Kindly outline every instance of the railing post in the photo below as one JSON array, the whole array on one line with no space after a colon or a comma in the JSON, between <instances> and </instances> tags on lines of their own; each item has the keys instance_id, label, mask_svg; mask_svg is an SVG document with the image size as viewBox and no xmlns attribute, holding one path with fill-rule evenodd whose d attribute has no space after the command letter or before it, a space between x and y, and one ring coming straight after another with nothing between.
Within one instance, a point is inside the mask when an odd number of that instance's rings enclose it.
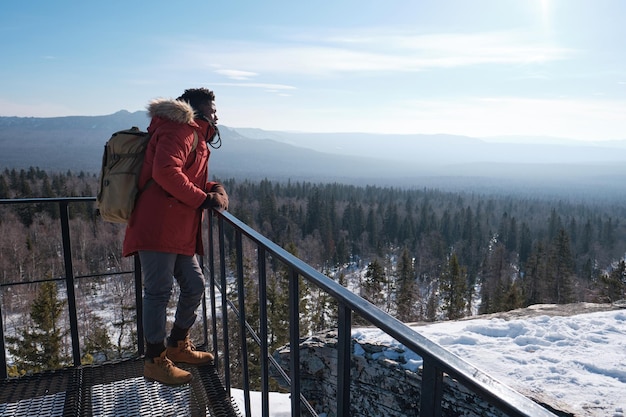
<instances>
[{"instance_id":1,"label":"railing post","mask_svg":"<svg viewBox=\"0 0 626 417\"><path fill-rule=\"evenodd\" d=\"M260 318L260 338L261 342L260 347L261 351L260 355L261 377L261 397L262 395L261 413L262 417L269 417L269 370L268 357L269 353L268 342L268 337L267 296L267 278L265 252L264 246L258 246L257 251L257 257L259 294Z\"/></svg>"},{"instance_id":2,"label":"railing post","mask_svg":"<svg viewBox=\"0 0 626 417\"><path fill-rule=\"evenodd\" d=\"M434 365L432 360L423 357L422 383L421 386L420 411L419 415L423 417L441 417L442 409L441 405L443 396L443 372Z\"/></svg>"},{"instance_id":3,"label":"railing post","mask_svg":"<svg viewBox=\"0 0 626 417\"><path fill-rule=\"evenodd\" d=\"M301 392L300 369L299 334L299 275L296 270L290 267L289 282L289 298L290 332L290 355L291 403L291 416L301 416L301 401L300 396Z\"/></svg>"},{"instance_id":4,"label":"railing post","mask_svg":"<svg viewBox=\"0 0 626 417\"><path fill-rule=\"evenodd\" d=\"M203 291L201 301L202 318L203 338L203 346L208 347L208 335L207 310L206 291ZM204 257L202 256L196 255L198 259L199 266L204 276ZM206 290L206 279L205 282L204 280Z\"/></svg>"},{"instance_id":5,"label":"railing post","mask_svg":"<svg viewBox=\"0 0 626 417\"><path fill-rule=\"evenodd\" d=\"M143 325L143 297L142 274L141 262L138 253L134 257L134 277L135 287L136 309L137 342L138 355L142 356L145 352L144 332Z\"/></svg>"},{"instance_id":6,"label":"railing post","mask_svg":"<svg viewBox=\"0 0 626 417\"><path fill-rule=\"evenodd\" d=\"M337 369L337 392L336 396L337 406L337 417L350 417L350 411L351 359L351 310L340 301L338 308L338 320Z\"/></svg>"},{"instance_id":7,"label":"railing post","mask_svg":"<svg viewBox=\"0 0 626 417\"><path fill-rule=\"evenodd\" d=\"M217 357L218 348L217 331L217 318L215 286L215 263L214 259L215 253L213 236L214 224L214 217L212 212L208 211L208 245L209 250L208 254L209 270L209 290L211 305L211 315L212 347L215 357ZM219 361L214 361L216 369L219 369Z\"/></svg>"},{"instance_id":8,"label":"railing post","mask_svg":"<svg viewBox=\"0 0 626 417\"><path fill-rule=\"evenodd\" d=\"M74 366L78 366L81 364L80 345L78 332L76 304L74 282L74 278L70 238L68 200L59 201L63 247L65 271L66 286L70 324L70 328L72 343L72 354Z\"/></svg>"},{"instance_id":9,"label":"railing post","mask_svg":"<svg viewBox=\"0 0 626 417\"><path fill-rule=\"evenodd\" d=\"M230 361L228 317L227 291L226 270L225 240L224 233L224 222L221 216L218 222L220 265L220 272L221 276L220 283L221 287L222 327L224 351L224 383L229 396L231 392Z\"/></svg>"},{"instance_id":10,"label":"railing post","mask_svg":"<svg viewBox=\"0 0 626 417\"><path fill-rule=\"evenodd\" d=\"M246 332L245 294L243 263L243 255L242 234L240 230L236 230L236 251L237 255L236 259L237 267L238 305L239 311L239 317L240 337L242 361L243 387L244 401L246 417L251 417L250 388L249 376L248 355Z\"/></svg>"}]
</instances>

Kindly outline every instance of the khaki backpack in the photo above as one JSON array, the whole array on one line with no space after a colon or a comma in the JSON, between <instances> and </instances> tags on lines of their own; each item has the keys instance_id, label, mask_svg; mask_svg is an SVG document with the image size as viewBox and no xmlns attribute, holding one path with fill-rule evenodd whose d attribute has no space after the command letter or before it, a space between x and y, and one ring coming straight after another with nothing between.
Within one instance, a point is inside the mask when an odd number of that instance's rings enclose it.
<instances>
[{"instance_id":1,"label":"khaki backpack","mask_svg":"<svg viewBox=\"0 0 626 417\"><path fill-rule=\"evenodd\" d=\"M150 139L150 134L140 130L138 127L115 132L105 144L99 180L99 188L96 200L96 207L103 220L116 223L127 223L134 208L136 200L140 192L138 183L147 145ZM194 129L194 139L192 151L196 149L198 141L197 134ZM144 189L152 183L152 178L146 185Z\"/></svg>"}]
</instances>

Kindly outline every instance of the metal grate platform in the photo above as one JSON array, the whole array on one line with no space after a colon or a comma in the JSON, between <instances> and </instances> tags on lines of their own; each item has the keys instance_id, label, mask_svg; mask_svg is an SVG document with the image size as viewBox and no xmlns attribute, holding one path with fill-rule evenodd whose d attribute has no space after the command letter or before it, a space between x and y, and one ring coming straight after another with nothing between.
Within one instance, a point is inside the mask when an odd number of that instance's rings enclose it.
<instances>
[{"instance_id":1,"label":"metal grate platform","mask_svg":"<svg viewBox=\"0 0 626 417\"><path fill-rule=\"evenodd\" d=\"M228 395L214 367L210 365L199 367L184 367L194 375L192 383L176 387L167 386L143 378L143 359L138 358L102 365L77 367L41 373L14 379L0 380L0 417L71 416L125 417L138 416L181 417L239 417L240 415L236 405Z\"/></svg>"}]
</instances>

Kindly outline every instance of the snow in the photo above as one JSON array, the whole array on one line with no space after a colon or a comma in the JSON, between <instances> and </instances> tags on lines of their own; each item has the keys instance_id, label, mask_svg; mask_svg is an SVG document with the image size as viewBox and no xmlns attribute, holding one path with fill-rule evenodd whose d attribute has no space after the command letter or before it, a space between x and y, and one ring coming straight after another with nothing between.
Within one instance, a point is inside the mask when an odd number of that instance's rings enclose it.
<instances>
[{"instance_id":1,"label":"snow","mask_svg":"<svg viewBox=\"0 0 626 417\"><path fill-rule=\"evenodd\" d=\"M270 392L269 395L269 411L271 417L291 417L291 405L290 394ZM261 407L262 401L260 392L250 392L251 414L252 417L262 417L262 411ZM231 396L237 405L242 414L245 409L244 394L243 390L237 389L231 389Z\"/></svg>"},{"instance_id":2,"label":"snow","mask_svg":"<svg viewBox=\"0 0 626 417\"><path fill-rule=\"evenodd\" d=\"M617 309L566 316L539 314L533 317L515 318L487 317L409 326L417 331L503 383L525 395L540 399L578 416L608 417L626 417L626 309ZM367 328L354 328L353 337L360 343L379 343L389 347L380 355L397 359L400 351L405 350L399 343L377 329ZM273 393L270 402L270 416L281 417L290 415L290 395ZM421 358L411 352L404 352L405 368L416 371L422 364ZM261 401L259 393L251 393L252 417L260 417ZM243 392L234 389L232 394L240 409L244 411ZM363 355L363 349L356 343L353 355Z\"/></svg>"},{"instance_id":3,"label":"snow","mask_svg":"<svg viewBox=\"0 0 626 417\"><path fill-rule=\"evenodd\" d=\"M477 318L470 320L439 322L427 325L411 326L414 330L447 349L506 385L525 395L540 399L579 416L626 416L626 310L613 310L570 316L555 316L541 315L534 317L509 320L501 318ZM405 350L399 343L377 329L355 329L352 336L359 342L377 343ZM415 371L422 365L421 357L411 352L406 352L403 357L406 361L405 368ZM398 349L392 354L397 356Z\"/></svg>"}]
</instances>

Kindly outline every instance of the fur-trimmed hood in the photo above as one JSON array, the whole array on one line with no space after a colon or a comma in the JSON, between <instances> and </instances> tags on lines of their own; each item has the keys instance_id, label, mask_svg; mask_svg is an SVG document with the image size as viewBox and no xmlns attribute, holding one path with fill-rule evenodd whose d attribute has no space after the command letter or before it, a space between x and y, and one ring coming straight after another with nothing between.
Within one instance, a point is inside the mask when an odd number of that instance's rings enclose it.
<instances>
[{"instance_id":1,"label":"fur-trimmed hood","mask_svg":"<svg viewBox=\"0 0 626 417\"><path fill-rule=\"evenodd\" d=\"M150 118L158 117L170 120L177 123L188 124L192 124L194 121L194 111L189 102L171 99L158 98L150 101L147 107Z\"/></svg>"}]
</instances>

